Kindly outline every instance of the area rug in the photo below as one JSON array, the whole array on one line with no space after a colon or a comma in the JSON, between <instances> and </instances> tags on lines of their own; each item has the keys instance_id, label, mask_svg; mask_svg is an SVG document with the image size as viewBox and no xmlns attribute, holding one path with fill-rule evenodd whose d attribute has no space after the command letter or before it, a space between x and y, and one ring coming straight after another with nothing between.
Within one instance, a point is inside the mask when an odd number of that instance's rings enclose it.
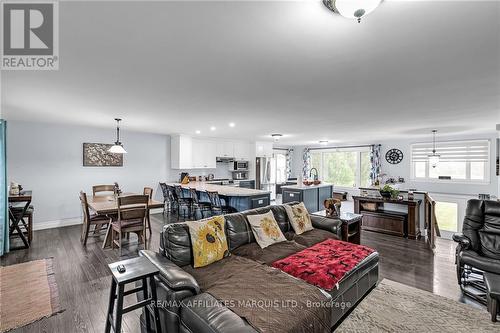
<instances>
[{"instance_id":1,"label":"area rug","mask_svg":"<svg viewBox=\"0 0 500 333\"><path fill-rule=\"evenodd\" d=\"M339 326L335 332L349 333L366 332L436 332L441 333L454 332L500 332L500 323L491 323L489 314L486 309L482 310L444 297L384 279L353 311Z\"/></svg>"},{"instance_id":2,"label":"area rug","mask_svg":"<svg viewBox=\"0 0 500 333\"><path fill-rule=\"evenodd\" d=\"M53 259L47 259L37 260L5 267L0 267L0 332L4 332L27 325L40 319L51 316L62 311L60 306L57 286L53 270Z\"/></svg>"}]
</instances>

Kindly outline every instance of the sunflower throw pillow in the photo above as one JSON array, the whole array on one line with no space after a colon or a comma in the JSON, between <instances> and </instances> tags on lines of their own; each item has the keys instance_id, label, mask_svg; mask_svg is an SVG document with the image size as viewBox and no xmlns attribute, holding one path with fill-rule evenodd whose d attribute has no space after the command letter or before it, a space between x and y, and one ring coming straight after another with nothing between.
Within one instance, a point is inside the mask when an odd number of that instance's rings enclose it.
<instances>
[{"instance_id":1,"label":"sunflower throw pillow","mask_svg":"<svg viewBox=\"0 0 500 333\"><path fill-rule=\"evenodd\" d=\"M186 222L189 229L194 260L194 268L205 266L222 259L229 255L227 239L225 233L225 220L223 216L217 216L206 220L196 221L192 221Z\"/></svg>"},{"instance_id":2,"label":"sunflower throw pillow","mask_svg":"<svg viewBox=\"0 0 500 333\"><path fill-rule=\"evenodd\" d=\"M292 206L288 205L284 205L286 211L290 222L296 234L301 234L307 231L314 229L312 225L311 219L308 212L306 207L305 207L304 203L300 203Z\"/></svg>"},{"instance_id":3,"label":"sunflower throw pillow","mask_svg":"<svg viewBox=\"0 0 500 333\"><path fill-rule=\"evenodd\" d=\"M267 214L252 215L248 215L247 218L257 242L261 248L264 248L275 243L278 243L286 240L275 219L273 214L270 210Z\"/></svg>"}]
</instances>

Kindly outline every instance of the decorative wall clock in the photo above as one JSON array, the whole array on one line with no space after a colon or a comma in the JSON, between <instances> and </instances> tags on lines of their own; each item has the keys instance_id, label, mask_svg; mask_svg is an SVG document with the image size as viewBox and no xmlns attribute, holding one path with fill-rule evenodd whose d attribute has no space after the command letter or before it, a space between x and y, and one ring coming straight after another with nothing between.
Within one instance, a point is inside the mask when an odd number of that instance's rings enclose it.
<instances>
[{"instance_id":1,"label":"decorative wall clock","mask_svg":"<svg viewBox=\"0 0 500 333\"><path fill-rule=\"evenodd\" d=\"M393 149L388 150L385 156L386 159L388 163L393 164L398 164L403 160L403 156L404 156L401 150L393 148Z\"/></svg>"}]
</instances>

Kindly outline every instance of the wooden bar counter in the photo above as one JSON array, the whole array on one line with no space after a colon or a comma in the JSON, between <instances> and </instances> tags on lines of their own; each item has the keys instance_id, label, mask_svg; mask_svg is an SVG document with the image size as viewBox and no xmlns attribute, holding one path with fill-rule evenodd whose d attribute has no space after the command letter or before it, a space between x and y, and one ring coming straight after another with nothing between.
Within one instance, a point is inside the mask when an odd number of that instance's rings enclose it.
<instances>
[{"instance_id":1,"label":"wooden bar counter","mask_svg":"<svg viewBox=\"0 0 500 333\"><path fill-rule=\"evenodd\" d=\"M406 196L401 200L390 198L385 198L378 196L353 196L354 204L354 212L363 215L362 225L362 229L390 234L417 240L421 236L420 227L420 220L419 211L421 200L417 199L412 200L408 200ZM407 206L407 212L403 212L394 210L390 210L385 207L386 204L402 205Z\"/></svg>"}]
</instances>

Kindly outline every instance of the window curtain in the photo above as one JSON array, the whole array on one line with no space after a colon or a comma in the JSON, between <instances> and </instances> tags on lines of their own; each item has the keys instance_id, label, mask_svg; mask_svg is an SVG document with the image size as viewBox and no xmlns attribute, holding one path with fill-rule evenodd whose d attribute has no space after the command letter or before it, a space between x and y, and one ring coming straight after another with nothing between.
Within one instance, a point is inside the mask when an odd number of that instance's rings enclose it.
<instances>
[{"instance_id":1,"label":"window curtain","mask_svg":"<svg viewBox=\"0 0 500 333\"><path fill-rule=\"evenodd\" d=\"M309 174L311 166L311 156L309 148L305 148L303 154L303 166L302 175L303 179L307 179L309 176Z\"/></svg>"},{"instance_id":2,"label":"window curtain","mask_svg":"<svg viewBox=\"0 0 500 333\"><path fill-rule=\"evenodd\" d=\"M9 226L7 205L8 205L7 191L6 158L6 122L0 118L0 202L0 256L10 251L9 250Z\"/></svg>"},{"instance_id":3,"label":"window curtain","mask_svg":"<svg viewBox=\"0 0 500 333\"><path fill-rule=\"evenodd\" d=\"M287 179L291 178L292 170L292 163L293 149L288 149L286 155L286 175Z\"/></svg>"},{"instance_id":4,"label":"window curtain","mask_svg":"<svg viewBox=\"0 0 500 333\"><path fill-rule=\"evenodd\" d=\"M381 172L381 145L373 145L371 146L370 157L371 166L370 175L372 185L374 185L379 177Z\"/></svg>"}]
</instances>

